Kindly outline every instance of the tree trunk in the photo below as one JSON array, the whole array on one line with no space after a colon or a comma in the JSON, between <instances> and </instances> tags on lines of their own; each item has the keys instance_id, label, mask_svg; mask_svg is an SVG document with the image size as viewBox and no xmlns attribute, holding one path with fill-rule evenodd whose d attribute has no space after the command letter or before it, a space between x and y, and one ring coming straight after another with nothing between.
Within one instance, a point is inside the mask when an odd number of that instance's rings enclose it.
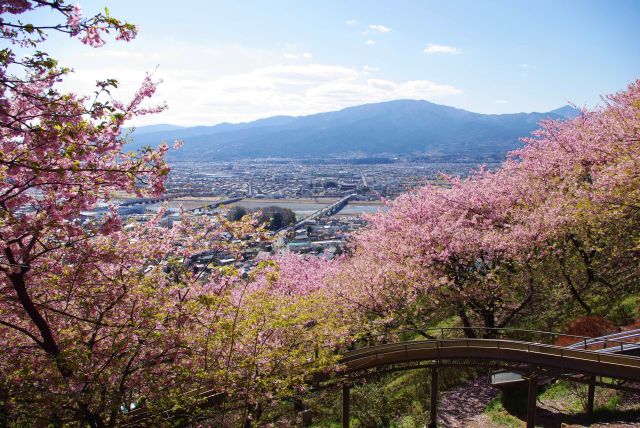
<instances>
[{"instance_id":1,"label":"tree trunk","mask_svg":"<svg viewBox=\"0 0 640 428\"><path fill-rule=\"evenodd\" d=\"M458 311L458 314L463 324L464 328L463 330L466 337L469 338L477 338L477 336L471 325L470 321L468 317L464 308L465 307L460 307Z\"/></svg>"}]
</instances>

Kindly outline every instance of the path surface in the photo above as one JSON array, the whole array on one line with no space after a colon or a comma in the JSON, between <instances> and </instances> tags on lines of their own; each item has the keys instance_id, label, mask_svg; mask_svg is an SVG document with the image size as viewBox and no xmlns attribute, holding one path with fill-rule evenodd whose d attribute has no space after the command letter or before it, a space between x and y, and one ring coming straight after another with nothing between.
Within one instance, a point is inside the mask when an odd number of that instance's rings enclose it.
<instances>
[{"instance_id":1,"label":"path surface","mask_svg":"<svg viewBox=\"0 0 640 428\"><path fill-rule=\"evenodd\" d=\"M440 427L459 428L477 427L489 425L477 425L479 418L488 404L497 396L498 391L487 383L486 377L480 377L476 379L469 381L450 391L443 392L439 404L438 422Z\"/></svg>"},{"instance_id":2,"label":"path surface","mask_svg":"<svg viewBox=\"0 0 640 428\"><path fill-rule=\"evenodd\" d=\"M495 424L484 412L485 408L498 394L498 390L488 385L486 377L482 377L469 381L452 390L441 393L439 404L438 426L445 428L496 428ZM552 405L558 403L544 403L538 402L538 426L546 428L580 428L584 427L599 428L614 428L635 427L640 428L640 423L632 416L625 421L625 415L621 414L621 420L617 422L603 422L588 424L584 422L582 415L572 415L560 412ZM637 407L640 400L640 394L628 393L623 393L620 411L629 410ZM521 426L526 427L523 420Z\"/></svg>"}]
</instances>

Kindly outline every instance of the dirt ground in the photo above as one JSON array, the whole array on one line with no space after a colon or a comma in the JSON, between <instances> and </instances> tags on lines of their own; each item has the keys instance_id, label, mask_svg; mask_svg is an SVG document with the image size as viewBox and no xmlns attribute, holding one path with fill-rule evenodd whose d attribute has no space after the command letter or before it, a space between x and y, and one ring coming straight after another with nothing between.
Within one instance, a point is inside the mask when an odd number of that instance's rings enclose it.
<instances>
[{"instance_id":1,"label":"dirt ground","mask_svg":"<svg viewBox=\"0 0 640 428\"><path fill-rule=\"evenodd\" d=\"M466 383L452 390L441 393L439 405L438 423L440 427L455 428L491 428L500 426L511 427L526 427L525 421L515 418L510 418L510 423L502 424L497 424L485 410L490 403L498 396L499 391L488 384L486 378L482 377ZM566 400L558 399L538 399L537 426L547 428L608 427L606 428L640 427L637 410L640 406L640 394L626 392L621 394L616 421L599 422L589 423L582 414L573 412L567 408ZM600 401L614 394L610 389L601 393Z\"/></svg>"}]
</instances>

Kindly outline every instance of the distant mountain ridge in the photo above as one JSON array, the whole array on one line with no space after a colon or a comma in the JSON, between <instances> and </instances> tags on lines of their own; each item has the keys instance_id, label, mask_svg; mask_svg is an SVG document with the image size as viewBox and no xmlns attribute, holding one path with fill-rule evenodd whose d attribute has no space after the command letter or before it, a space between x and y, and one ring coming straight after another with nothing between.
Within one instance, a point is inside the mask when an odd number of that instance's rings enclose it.
<instances>
[{"instance_id":1,"label":"distant mountain ridge","mask_svg":"<svg viewBox=\"0 0 640 428\"><path fill-rule=\"evenodd\" d=\"M284 157L302 158L352 155L413 154L435 158L501 158L509 151L520 146L519 138L527 136L538 127L538 122L546 118L563 119L575 117L580 113L570 105L544 113L525 113L490 115L477 113L420 100L397 100L387 102L361 105L336 111L296 117L290 116L276 116L245 123L232 124L224 123L213 126L177 127L170 125L157 125L139 127L132 133L133 141L129 146L132 150L148 145L156 146L163 141L183 140L185 143L181 150L168 152L169 160L227 160L245 158Z\"/></svg>"}]
</instances>

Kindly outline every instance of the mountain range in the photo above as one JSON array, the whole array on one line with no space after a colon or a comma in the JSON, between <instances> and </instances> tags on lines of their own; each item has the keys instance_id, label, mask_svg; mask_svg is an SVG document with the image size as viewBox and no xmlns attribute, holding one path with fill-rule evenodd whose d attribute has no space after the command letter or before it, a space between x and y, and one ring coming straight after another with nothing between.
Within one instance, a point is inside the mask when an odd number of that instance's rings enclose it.
<instances>
[{"instance_id":1,"label":"mountain range","mask_svg":"<svg viewBox=\"0 0 640 428\"><path fill-rule=\"evenodd\" d=\"M422 100L397 100L345 108L341 110L304 116L276 116L245 123L223 123L213 126L180 127L172 125L153 125L136 128L131 134L132 140L128 149L137 149L144 146L156 146L163 141L183 140L185 144L180 150L168 152L168 160L208 161L247 158L313 158L355 156L411 155L433 159L501 159L507 152L521 146L519 138L527 136L538 127L538 122L546 118L563 119L575 117L580 113L569 105L547 112L490 115L471 112Z\"/></svg>"}]
</instances>

